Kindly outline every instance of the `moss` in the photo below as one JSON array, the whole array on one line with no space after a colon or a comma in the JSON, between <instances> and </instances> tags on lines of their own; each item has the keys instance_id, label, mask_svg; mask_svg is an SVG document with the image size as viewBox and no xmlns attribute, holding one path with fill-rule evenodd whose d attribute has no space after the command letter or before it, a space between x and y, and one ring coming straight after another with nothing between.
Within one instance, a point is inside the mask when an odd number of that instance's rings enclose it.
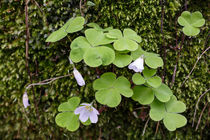
<instances>
[{"instance_id":1,"label":"moss","mask_svg":"<svg viewBox=\"0 0 210 140\"><path fill-rule=\"evenodd\" d=\"M34 95L31 89L28 94L31 102L31 106L29 110L24 110L22 103L22 96L25 86L30 83L29 77L25 68L25 43L24 2L14 1L3 1L0 10L0 40L1 44L0 53L0 91L1 95L0 110L0 137L6 139L79 139L79 137L86 139L98 139L101 130L101 136L105 139L172 139L176 138L181 139L207 139L209 126L205 123L208 119L208 110L205 111L198 131L191 127L193 115L193 111L197 100L201 94L207 90L209 86L209 73L208 64L210 59L207 54L202 57L188 81L181 88L181 84L192 68L197 58L209 44L208 40L205 47L205 39L208 35L209 22L208 20L198 36L191 38L186 37L178 64L176 79L172 89L175 95L187 105L187 111L184 113L188 120L188 125L174 132L168 132L160 121L159 131L154 138L156 123L150 120L144 136L141 136L146 119L136 118L133 111L139 116L141 114L148 114L148 109L140 110L135 109L141 106L130 99L124 99L119 107L112 109L106 109L100 116L100 120L98 124L80 128L77 132L73 133L59 127L55 123L54 118L57 113L57 108L61 102L65 102L70 96L76 95L81 97L83 101L91 101L95 98L91 83L96 78L95 69L87 67L83 64L76 65L85 77L88 84L82 88L78 87L73 77L64 78L49 85L34 88ZM89 9L86 14L86 18L90 22L97 22L103 27L111 26L121 29L129 27L135 30L143 38L142 46L145 50L159 53L163 56L163 49L162 44L166 45L167 54L165 66L166 70L165 82L170 85L177 56L177 51L171 48L176 46L176 37L179 45L181 40L182 34L180 26L176 24L176 20L184 8L184 0L165 0L164 6L165 16L164 14L163 25L164 40L162 39L161 30L161 6L160 1L148 0L131 0L127 1L119 0L108 0L104 1L100 0L94 0L96 6ZM45 40L49 33L64 24L67 19L73 15L73 13L79 14L79 0L54 0L46 1L37 0L42 9L41 13L33 2L29 2L30 36L29 57L30 69L33 75L33 82L37 82L52 77L68 74L72 69L68 61L69 50L70 41L66 38L56 43L47 44ZM188 1L188 7L189 11L201 11L206 19L208 19L208 4L204 1L200 0L198 1ZM204 105L210 99L208 94L200 102L198 114L200 113ZM131 77L131 73L126 68L116 74ZM116 71L119 69L108 66L109 67L99 68L101 72L112 71ZM160 69L158 74L162 74L162 69ZM76 35L71 35L72 40Z\"/></svg>"}]
</instances>

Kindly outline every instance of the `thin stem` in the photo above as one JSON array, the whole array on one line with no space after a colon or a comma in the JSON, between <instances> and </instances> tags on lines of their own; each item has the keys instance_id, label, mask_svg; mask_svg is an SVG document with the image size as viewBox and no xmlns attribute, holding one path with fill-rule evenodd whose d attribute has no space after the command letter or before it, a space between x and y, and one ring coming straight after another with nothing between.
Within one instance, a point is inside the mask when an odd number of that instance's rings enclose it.
<instances>
[{"instance_id":1,"label":"thin stem","mask_svg":"<svg viewBox=\"0 0 210 140\"><path fill-rule=\"evenodd\" d=\"M210 89L209 89L203 93L199 98L196 104L194 114L192 126L193 128L194 124L194 123L197 111L197 108L201 98L207 93L208 93Z\"/></svg>"},{"instance_id":2,"label":"thin stem","mask_svg":"<svg viewBox=\"0 0 210 140\"><path fill-rule=\"evenodd\" d=\"M181 85L181 88L183 86L186 81L187 81L194 70L198 62L201 58L210 48L210 45L208 48L203 51L201 55L197 58L197 60L194 65L192 69L188 75L187 75L185 79Z\"/></svg>"},{"instance_id":3,"label":"thin stem","mask_svg":"<svg viewBox=\"0 0 210 140\"><path fill-rule=\"evenodd\" d=\"M156 126L155 136L156 136L159 128L159 120Z\"/></svg>"},{"instance_id":4,"label":"thin stem","mask_svg":"<svg viewBox=\"0 0 210 140\"><path fill-rule=\"evenodd\" d=\"M144 136L148 123L150 119L150 118L149 116L145 124L142 134L142 136Z\"/></svg>"},{"instance_id":5,"label":"thin stem","mask_svg":"<svg viewBox=\"0 0 210 140\"><path fill-rule=\"evenodd\" d=\"M45 85L49 84L54 81L58 79L64 78L72 75L73 74L69 74L67 75L61 76L48 79L47 79L43 81L38 82L40 83L35 83L31 84L26 87L26 90L30 88L31 87L39 85Z\"/></svg>"},{"instance_id":6,"label":"thin stem","mask_svg":"<svg viewBox=\"0 0 210 140\"><path fill-rule=\"evenodd\" d=\"M183 34L181 43L179 48L178 55L176 61L176 63L174 67L174 70L172 78L171 87L172 88L175 81L177 69L178 64L180 57L183 44L184 43L185 35Z\"/></svg>"},{"instance_id":7,"label":"thin stem","mask_svg":"<svg viewBox=\"0 0 210 140\"><path fill-rule=\"evenodd\" d=\"M84 16L84 14L82 10L82 0L80 0L80 4L79 5L81 16L85 17Z\"/></svg>"},{"instance_id":8,"label":"thin stem","mask_svg":"<svg viewBox=\"0 0 210 140\"><path fill-rule=\"evenodd\" d=\"M196 128L196 132L198 128L200 124L200 123L203 113L206 108L208 104L208 102L207 102L202 110L202 111L199 118Z\"/></svg>"},{"instance_id":9,"label":"thin stem","mask_svg":"<svg viewBox=\"0 0 210 140\"><path fill-rule=\"evenodd\" d=\"M162 52L164 55L163 56L163 60L164 64L166 63L166 47L164 41L165 39L163 31L164 26L163 28L164 16L164 12L165 12L164 8L164 4L165 0L161 0L161 30L162 44ZM165 68L165 64L164 66L164 68L162 74L162 82L164 82L166 68Z\"/></svg>"}]
</instances>

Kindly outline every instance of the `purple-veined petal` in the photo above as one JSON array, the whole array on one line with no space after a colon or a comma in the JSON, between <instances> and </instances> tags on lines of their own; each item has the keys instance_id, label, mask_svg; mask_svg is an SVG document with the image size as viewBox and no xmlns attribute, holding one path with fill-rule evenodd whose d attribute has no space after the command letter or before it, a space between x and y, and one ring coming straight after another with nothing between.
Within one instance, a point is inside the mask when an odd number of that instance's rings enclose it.
<instances>
[{"instance_id":1,"label":"purple-veined petal","mask_svg":"<svg viewBox=\"0 0 210 140\"><path fill-rule=\"evenodd\" d=\"M97 123L98 119L98 117L96 113L92 111L90 114L90 121L93 123Z\"/></svg>"},{"instance_id":2,"label":"purple-veined petal","mask_svg":"<svg viewBox=\"0 0 210 140\"><path fill-rule=\"evenodd\" d=\"M99 115L98 109L97 111L93 106L92 108L94 113L98 115Z\"/></svg>"},{"instance_id":3,"label":"purple-veined petal","mask_svg":"<svg viewBox=\"0 0 210 140\"><path fill-rule=\"evenodd\" d=\"M85 110L85 106L81 106L81 107L76 108L74 112L75 115L76 113L76 115L81 113Z\"/></svg>"},{"instance_id":4,"label":"purple-veined petal","mask_svg":"<svg viewBox=\"0 0 210 140\"><path fill-rule=\"evenodd\" d=\"M88 120L89 116L89 113L90 115L89 111L85 110L81 113L80 114L79 118L82 122L86 122Z\"/></svg>"}]
</instances>

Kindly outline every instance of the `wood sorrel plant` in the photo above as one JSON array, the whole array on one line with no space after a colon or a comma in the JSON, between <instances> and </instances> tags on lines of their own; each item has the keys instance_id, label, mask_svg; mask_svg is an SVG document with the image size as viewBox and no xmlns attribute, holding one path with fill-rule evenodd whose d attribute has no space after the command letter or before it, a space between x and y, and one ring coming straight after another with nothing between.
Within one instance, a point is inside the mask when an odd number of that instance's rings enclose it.
<instances>
[{"instance_id":1,"label":"wood sorrel plant","mask_svg":"<svg viewBox=\"0 0 210 140\"><path fill-rule=\"evenodd\" d=\"M70 60L71 64L83 61L90 67L97 67L101 66L114 65L120 68L127 67L135 72L132 77L134 85L131 89L131 83L125 76L117 76L112 72L103 73L100 77L93 82L93 88L95 91L95 98L98 103L105 105L111 108L116 107L120 104L122 97L127 98L131 98L143 105L150 105L150 110L149 115L152 120L157 121L163 120L164 125L170 132L186 125L187 121L185 117L180 114L186 110L185 104L177 99L173 94L171 90L167 85L163 83L160 77L156 75L157 69L158 68L163 66L163 59L157 54L144 51L140 46L142 39L134 30L127 28L122 31L118 29L114 29L110 27L104 29L95 23L89 23L84 31L84 35L76 38L71 42ZM75 131L80 127L80 122L85 125L89 125L98 121L98 112L91 104L83 103L80 105L80 97L71 97L68 101L61 104L58 108L59 113L56 117L56 122L60 127L64 127L71 131ZM183 30L184 34L188 36L196 36L200 31L198 27L203 26L205 22L200 12L191 13L186 11L178 18L178 23L184 27ZM84 28L85 20L83 17L76 17L68 20L61 28L54 32L47 38L46 42L55 42L60 40L65 37L70 33L78 32ZM79 85L84 86L85 82L80 73L79 73L74 66L74 75Z\"/></svg>"},{"instance_id":2,"label":"wood sorrel plant","mask_svg":"<svg viewBox=\"0 0 210 140\"><path fill-rule=\"evenodd\" d=\"M111 107L116 107L120 104L122 97L131 98L143 105L150 105L150 112L149 114L152 120L157 121L163 120L164 124L168 130L173 131L180 127L184 126L187 122L186 118L179 113L184 112L186 108L184 103L176 99L169 87L162 82L160 77L156 75L157 68L163 66L163 60L158 54L147 52L142 49L139 44L142 40L141 38L134 30L127 28L122 31L118 29L114 29L111 27L103 29L95 23L90 23L86 25L90 28L85 29L84 36L80 36L74 39L71 43L70 59L75 63L83 61L90 67L97 67L101 66L114 65L120 68L127 67L129 64L129 69L133 69L135 73L132 75L132 80L135 85L132 89L131 84L127 78L123 76L118 77L112 72L108 72L101 75L99 79L96 79L93 83L93 88L95 91L95 98L98 103ZM80 105L80 101L79 97L72 97L66 102L61 104L58 108L59 113L56 117L56 122L60 127L64 127L71 131L76 131L79 127L80 120L83 124L87 125L91 124L90 119L86 116L90 116L92 110L86 106L87 110L81 111L79 115L74 112ZM62 27L53 33L47 38L46 42L55 42L65 37L69 33L73 33L82 30L86 20L82 17L75 17L77 18L72 18Z\"/></svg>"}]
</instances>

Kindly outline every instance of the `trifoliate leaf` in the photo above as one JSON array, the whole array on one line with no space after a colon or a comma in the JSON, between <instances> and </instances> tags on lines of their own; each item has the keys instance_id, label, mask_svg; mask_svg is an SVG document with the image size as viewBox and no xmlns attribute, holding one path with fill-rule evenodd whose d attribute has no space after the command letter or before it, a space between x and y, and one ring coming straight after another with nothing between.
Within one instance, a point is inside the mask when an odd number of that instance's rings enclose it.
<instances>
[{"instance_id":1,"label":"trifoliate leaf","mask_svg":"<svg viewBox=\"0 0 210 140\"><path fill-rule=\"evenodd\" d=\"M154 88L158 88L161 84L162 83L162 79L158 76L155 76L151 77L146 80L147 84Z\"/></svg>"},{"instance_id":2,"label":"trifoliate leaf","mask_svg":"<svg viewBox=\"0 0 210 140\"><path fill-rule=\"evenodd\" d=\"M137 85L141 85L145 83L145 80L143 76L142 78L142 75L138 73L135 73L132 77L132 81Z\"/></svg>"},{"instance_id":3,"label":"trifoliate leaf","mask_svg":"<svg viewBox=\"0 0 210 140\"><path fill-rule=\"evenodd\" d=\"M62 39L66 36L67 36L68 33L72 33L82 30L84 25L85 19L82 17L75 17L77 18L72 18L67 21L61 28L56 31L55 31L52 33L50 35L46 40L46 42L54 42L58 41Z\"/></svg>"},{"instance_id":4,"label":"trifoliate leaf","mask_svg":"<svg viewBox=\"0 0 210 140\"><path fill-rule=\"evenodd\" d=\"M70 44L71 49L70 56L71 60L76 63L80 62L83 58L85 52L90 48L91 48L91 46L85 37L81 36L78 37L72 41L71 46Z\"/></svg>"},{"instance_id":5,"label":"trifoliate leaf","mask_svg":"<svg viewBox=\"0 0 210 140\"><path fill-rule=\"evenodd\" d=\"M80 98L78 97L73 97L69 99L68 102L65 102L60 105L58 109L61 113L58 114L55 119L57 125L61 127L67 128L70 131L76 131L79 127L79 116L78 116L74 114L74 110L79 106L80 102Z\"/></svg>"},{"instance_id":6,"label":"trifoliate leaf","mask_svg":"<svg viewBox=\"0 0 210 140\"><path fill-rule=\"evenodd\" d=\"M199 27L201 27L205 24L205 20L202 15L199 11L197 11L191 14L189 11L184 11L178 19L178 23L182 26L184 26L183 29L184 34L188 36L194 36L198 35L200 31Z\"/></svg>"},{"instance_id":7,"label":"trifoliate leaf","mask_svg":"<svg viewBox=\"0 0 210 140\"><path fill-rule=\"evenodd\" d=\"M138 43L140 43L142 40L140 36L139 35L138 36L136 32L131 29L127 28L128 29L124 29L123 33L125 38L127 38L137 42Z\"/></svg>"},{"instance_id":8,"label":"trifoliate leaf","mask_svg":"<svg viewBox=\"0 0 210 140\"><path fill-rule=\"evenodd\" d=\"M113 63L115 65L118 67L122 68L126 66L131 63L132 59L130 55L125 54L121 54L117 53L115 57L115 59Z\"/></svg>"},{"instance_id":9,"label":"trifoliate leaf","mask_svg":"<svg viewBox=\"0 0 210 140\"><path fill-rule=\"evenodd\" d=\"M113 47L114 45L115 50L120 51L129 50L130 51L134 51L138 48L138 44L136 42L126 38L122 38L118 39L116 42L115 40Z\"/></svg>"},{"instance_id":10,"label":"trifoliate leaf","mask_svg":"<svg viewBox=\"0 0 210 140\"><path fill-rule=\"evenodd\" d=\"M154 94L151 88L144 86L135 86L133 90L134 94L133 93L132 99L139 102L141 104L146 105L152 103L154 99Z\"/></svg>"},{"instance_id":11,"label":"trifoliate leaf","mask_svg":"<svg viewBox=\"0 0 210 140\"><path fill-rule=\"evenodd\" d=\"M121 31L117 29L112 29L114 30L109 30L107 34L106 32L106 36L111 39L115 39L114 44L114 46L113 44L115 50L120 51L134 51L138 49L138 44L136 44L141 42L141 37L137 35L138 34L134 31L130 29L124 29L123 34L123 36Z\"/></svg>"},{"instance_id":12,"label":"trifoliate leaf","mask_svg":"<svg viewBox=\"0 0 210 140\"><path fill-rule=\"evenodd\" d=\"M165 103L161 102L156 99L153 102L150 106L151 107L149 115L150 115L151 119L155 121L159 121L163 119L164 124L166 128L170 131L174 131L178 128L182 127L182 126L186 125L187 121L185 117L176 113L180 113L184 111L185 111L186 108L183 102L177 101L176 97L172 95L169 101Z\"/></svg>"},{"instance_id":13,"label":"trifoliate leaf","mask_svg":"<svg viewBox=\"0 0 210 140\"><path fill-rule=\"evenodd\" d=\"M113 50L109 48L104 46L99 46L101 47L96 47L88 49L84 54L84 61L88 66L93 67L97 67L101 65L107 65L111 64L114 60L115 58L115 54L114 50Z\"/></svg>"},{"instance_id":14,"label":"trifoliate leaf","mask_svg":"<svg viewBox=\"0 0 210 140\"><path fill-rule=\"evenodd\" d=\"M133 92L131 88L129 87L131 86L129 81L123 76L121 76L116 79L116 75L114 73L108 72L109 73L104 73L101 77L93 82L93 86L94 90L98 90L97 91L95 95L97 101L102 104L106 105L110 107L115 107L119 105L121 101L121 95L122 95L126 97L131 97L133 94Z\"/></svg>"},{"instance_id":15,"label":"trifoliate leaf","mask_svg":"<svg viewBox=\"0 0 210 140\"><path fill-rule=\"evenodd\" d=\"M85 31L85 35L90 44L93 46L103 45L111 43L115 40L108 38L107 38L103 32L103 31L98 30L91 28L93 29L88 29Z\"/></svg>"},{"instance_id":16,"label":"trifoliate leaf","mask_svg":"<svg viewBox=\"0 0 210 140\"><path fill-rule=\"evenodd\" d=\"M58 110L59 112L64 111L74 111L79 104L80 102L80 98L78 97L73 97L69 99L68 102L65 102L59 105Z\"/></svg>"}]
</instances>

